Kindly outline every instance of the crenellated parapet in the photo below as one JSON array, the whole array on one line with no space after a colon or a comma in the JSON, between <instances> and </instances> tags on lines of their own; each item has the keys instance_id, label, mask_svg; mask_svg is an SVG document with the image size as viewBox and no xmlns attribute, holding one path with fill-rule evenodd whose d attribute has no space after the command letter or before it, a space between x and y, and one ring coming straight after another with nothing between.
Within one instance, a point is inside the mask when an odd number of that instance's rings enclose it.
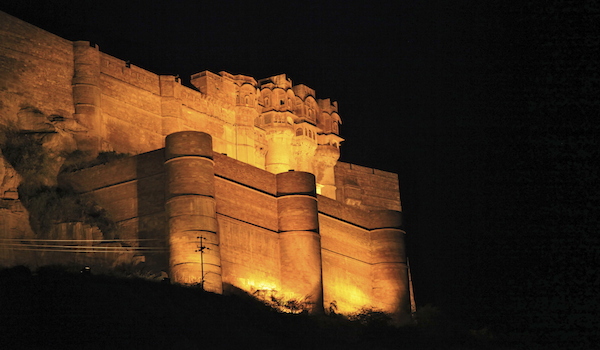
<instances>
[{"instance_id":1,"label":"crenellated parapet","mask_svg":"<svg viewBox=\"0 0 600 350\"><path fill-rule=\"evenodd\" d=\"M339 126L341 122L338 112L338 104L328 99L317 99L314 90L303 84L295 85L285 74L281 74L258 80L248 76L231 74L226 72L214 73L205 71L192 75L192 84L204 95L221 101L226 105L231 105L236 116L235 120L236 147L235 158L276 174L292 170L309 172L316 176L318 193L334 198L336 193L334 168L340 154L339 149L341 142L345 140L339 136Z\"/></svg>"}]
</instances>

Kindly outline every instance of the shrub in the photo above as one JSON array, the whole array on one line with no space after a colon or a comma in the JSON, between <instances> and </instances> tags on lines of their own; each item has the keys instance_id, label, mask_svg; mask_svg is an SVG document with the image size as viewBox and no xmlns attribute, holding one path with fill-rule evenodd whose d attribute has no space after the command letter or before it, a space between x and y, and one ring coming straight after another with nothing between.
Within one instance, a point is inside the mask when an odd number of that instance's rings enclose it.
<instances>
[{"instance_id":1,"label":"shrub","mask_svg":"<svg viewBox=\"0 0 600 350\"><path fill-rule=\"evenodd\" d=\"M10 126L2 126L0 130L2 134L2 139L0 143L0 149L7 162L23 177L24 181L31 182L39 182L44 183L46 178L52 176L51 171L51 163L53 160L46 151L43 146L38 135L33 133L23 133Z\"/></svg>"},{"instance_id":2,"label":"shrub","mask_svg":"<svg viewBox=\"0 0 600 350\"><path fill-rule=\"evenodd\" d=\"M374 309L368 308L361 308L358 312L349 316L350 320L358 322L363 325L367 326L376 327L384 327L390 325L392 321L392 319L390 315L382 311Z\"/></svg>"},{"instance_id":3,"label":"shrub","mask_svg":"<svg viewBox=\"0 0 600 350\"><path fill-rule=\"evenodd\" d=\"M105 235L113 233L116 229L116 225L114 221L110 219L107 211L97 205L93 202L85 199L78 194L70 190L55 186L47 186L27 183L19 186L18 190L21 201L28 210L30 214L30 223L35 232L39 232L46 233L53 224L63 222L74 222L79 221L99 228Z\"/></svg>"},{"instance_id":4,"label":"shrub","mask_svg":"<svg viewBox=\"0 0 600 350\"><path fill-rule=\"evenodd\" d=\"M83 169L88 168L99 165L108 163L115 160L126 158L131 155L127 153L118 153L114 151L100 152L96 158L89 160L89 154L79 150L76 150L65 157L66 159L64 164L60 171L63 172L74 172Z\"/></svg>"}]
</instances>

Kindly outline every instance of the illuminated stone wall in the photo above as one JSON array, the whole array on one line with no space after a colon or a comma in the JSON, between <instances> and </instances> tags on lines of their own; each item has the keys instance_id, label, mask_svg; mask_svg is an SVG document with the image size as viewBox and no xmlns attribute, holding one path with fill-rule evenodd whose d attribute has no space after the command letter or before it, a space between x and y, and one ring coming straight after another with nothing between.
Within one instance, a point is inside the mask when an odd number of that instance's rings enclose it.
<instances>
[{"instance_id":1,"label":"illuminated stone wall","mask_svg":"<svg viewBox=\"0 0 600 350\"><path fill-rule=\"evenodd\" d=\"M0 119L3 124L9 121L16 123L19 118L19 112L26 107L36 107L48 115L56 115L71 119L74 109L72 90L72 83L74 67L72 42L61 38L6 14L0 12L0 102Z\"/></svg>"},{"instance_id":2,"label":"illuminated stone wall","mask_svg":"<svg viewBox=\"0 0 600 350\"><path fill-rule=\"evenodd\" d=\"M200 268L199 237L207 232L218 237L203 244L218 252L218 274L223 285L236 287L251 293L277 292L282 297L305 299L318 305L317 311L335 304L338 312L349 313L368 306L399 314L408 314L408 286L404 246L404 232L400 230L400 213L392 210L366 210L321 196L315 196L314 176L304 172L273 174L215 152L203 161L209 168L202 165L185 165L181 162L194 161L187 153L195 153L193 146L179 146L187 152L180 157L181 170L169 170L168 151L162 149L61 176L61 182L92 198L101 206L107 209L119 224L118 239L125 239L132 246L165 248L158 253L135 252L148 268L170 270L171 278L180 283L201 283ZM182 214L176 214L168 199L172 186L182 186L179 208ZM197 276L192 282L193 273L185 273L183 278L174 276L173 265L179 266L187 261ZM173 235L188 232L180 251L174 252ZM166 185L179 177L179 172L187 182L182 185ZM209 263L204 260L204 283L208 283ZM193 188L201 188L204 194L192 195ZM216 225L206 221L207 215L216 218ZM201 181L204 185L186 188L195 183L190 181ZM182 261L173 262L173 255L181 256ZM215 212L201 208L211 207L214 200ZM214 190L207 190L208 182L213 183ZM198 168L193 172L188 172L190 166ZM173 218L185 216L174 223ZM221 287L212 289L221 293ZM187 208L200 208L186 212ZM198 153L209 154L204 150Z\"/></svg>"},{"instance_id":3,"label":"illuminated stone wall","mask_svg":"<svg viewBox=\"0 0 600 350\"><path fill-rule=\"evenodd\" d=\"M328 99L317 99L314 90L304 85L296 85L284 74L258 80L248 76L204 71L191 76L192 88L183 86L177 77L155 74L100 51L98 47L84 41L70 42L0 12L0 125L14 125L21 131L40 135L48 152L58 158L76 151L113 151L129 153L134 156L75 172L58 175L58 163L48 184L71 188L107 212L118 228L109 234L82 222L57 223L41 242L28 224L28 215L18 198L17 188L22 178L0 157L0 232L3 242L0 246L0 265L40 265L65 262L114 268L120 264L143 266L149 271L165 271L177 283L203 283L206 289L219 293L231 286L262 295L304 299L312 304L313 313L335 306L339 312L352 312L362 307L374 307L399 315L409 315L406 265L400 215L401 207L397 175L338 161L341 143L338 104ZM82 243L55 249L58 239ZM207 250L200 257L199 236ZM44 244L55 244L53 249L44 249Z\"/></svg>"},{"instance_id":4,"label":"illuminated stone wall","mask_svg":"<svg viewBox=\"0 0 600 350\"><path fill-rule=\"evenodd\" d=\"M400 191L398 179L398 174L352 164L341 162L337 162L335 166L335 179L337 191L336 199L346 204L365 209L387 209L401 211Z\"/></svg>"}]
</instances>

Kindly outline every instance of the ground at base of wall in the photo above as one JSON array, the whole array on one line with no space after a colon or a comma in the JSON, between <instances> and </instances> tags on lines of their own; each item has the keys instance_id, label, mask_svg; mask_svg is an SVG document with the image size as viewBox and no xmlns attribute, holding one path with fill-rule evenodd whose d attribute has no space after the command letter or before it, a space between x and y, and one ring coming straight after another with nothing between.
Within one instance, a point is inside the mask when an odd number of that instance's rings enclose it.
<instances>
[{"instance_id":1,"label":"ground at base of wall","mask_svg":"<svg viewBox=\"0 0 600 350\"><path fill-rule=\"evenodd\" d=\"M446 349L510 349L490 340L472 336L468 332L438 333L417 326L398 328L382 324L380 319L359 318L352 320L340 315L326 315L316 316L283 314L271 309L250 296L241 294L226 296L205 292L199 289L137 279L127 279L95 275L85 272L71 273L57 269L42 269L34 274L24 267L0 270L0 298L3 310L0 321L3 326L0 342L8 349L56 347L65 349L89 346L93 348L123 348L128 345L137 348L197 348L201 343L203 348L224 348L256 346L267 349L294 348L397 349L401 343L403 349L432 349L441 346Z\"/></svg>"}]
</instances>

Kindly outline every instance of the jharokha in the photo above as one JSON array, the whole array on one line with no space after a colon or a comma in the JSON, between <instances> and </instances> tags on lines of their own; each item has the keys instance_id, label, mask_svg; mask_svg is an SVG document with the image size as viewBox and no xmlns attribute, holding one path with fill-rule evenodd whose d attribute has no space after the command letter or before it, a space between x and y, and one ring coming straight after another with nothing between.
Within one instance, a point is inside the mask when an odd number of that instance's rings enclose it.
<instances>
[{"instance_id":1,"label":"jharokha","mask_svg":"<svg viewBox=\"0 0 600 350\"><path fill-rule=\"evenodd\" d=\"M311 312L351 313L366 307L391 313L400 324L410 318L410 294L397 174L338 161L341 143L338 104L328 99L317 99L313 88L295 84L283 74L257 80L249 76L203 71L190 77L193 88L182 85L175 75L158 75L107 54L89 42L63 39L0 11L0 138L3 153L0 159L0 267L24 265L34 268L48 264L87 265L95 272L126 268L180 284L200 284L208 291L225 294L238 288L252 294L304 301Z\"/></svg>"}]
</instances>

